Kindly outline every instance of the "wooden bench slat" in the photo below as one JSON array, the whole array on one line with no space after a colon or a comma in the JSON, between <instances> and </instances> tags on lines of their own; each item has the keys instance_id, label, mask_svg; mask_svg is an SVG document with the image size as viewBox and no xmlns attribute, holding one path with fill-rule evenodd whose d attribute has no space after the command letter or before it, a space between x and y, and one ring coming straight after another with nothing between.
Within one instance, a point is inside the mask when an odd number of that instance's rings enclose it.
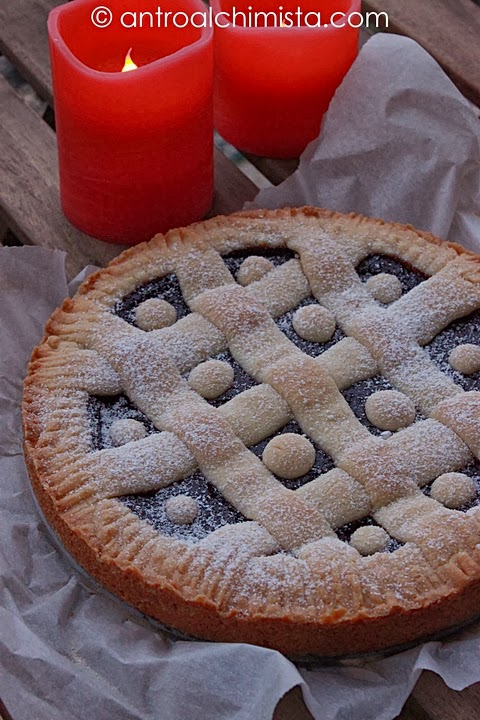
<instances>
[{"instance_id":1,"label":"wooden bench slat","mask_svg":"<svg viewBox=\"0 0 480 720\"><path fill-rule=\"evenodd\" d=\"M3 243L8 231L8 226L6 221L0 212L0 243L4 244Z\"/></svg>"},{"instance_id":2,"label":"wooden bench slat","mask_svg":"<svg viewBox=\"0 0 480 720\"><path fill-rule=\"evenodd\" d=\"M258 192L257 186L239 170L239 168L231 161L218 149L214 147L215 188L213 204L211 210L206 217L213 217L216 215L228 214L240 210L247 201L252 201Z\"/></svg>"},{"instance_id":3,"label":"wooden bench slat","mask_svg":"<svg viewBox=\"0 0 480 720\"><path fill-rule=\"evenodd\" d=\"M59 5L64 4L64 0L15 0L11 2L0 3L0 50L16 67L22 75L43 99L52 104L52 93L50 67L46 22L50 10Z\"/></svg>"},{"instance_id":4,"label":"wooden bench slat","mask_svg":"<svg viewBox=\"0 0 480 720\"><path fill-rule=\"evenodd\" d=\"M460 692L456 692L447 687L439 676L426 670L420 678L412 694L405 704L397 720L457 720L472 720L478 716L478 709L480 702L480 684L474 685ZM278 704L272 720L308 720L312 717L306 708L300 688L296 687L286 694Z\"/></svg>"},{"instance_id":5,"label":"wooden bench slat","mask_svg":"<svg viewBox=\"0 0 480 720\"><path fill-rule=\"evenodd\" d=\"M480 7L471 0L363 0L363 6L365 11L387 12L389 16L389 31L394 32L411 37L424 47L437 60L464 95L477 105L480 105Z\"/></svg>"},{"instance_id":6,"label":"wooden bench slat","mask_svg":"<svg viewBox=\"0 0 480 720\"><path fill-rule=\"evenodd\" d=\"M24 244L32 244L52 248L59 248L67 251L67 271L70 278L88 264L105 265L124 248L95 240L84 235L71 226L62 214L59 203L56 147L55 134L19 97L4 79L0 77L0 145L2 149L0 156L0 204L3 215L10 228Z\"/></svg>"},{"instance_id":7,"label":"wooden bench slat","mask_svg":"<svg viewBox=\"0 0 480 720\"><path fill-rule=\"evenodd\" d=\"M424 710L428 710L428 714L432 720L472 720L479 717L480 695L480 683L476 683L460 692L449 689L440 677L431 671L424 671L420 677L411 696L421 705Z\"/></svg>"},{"instance_id":8,"label":"wooden bench slat","mask_svg":"<svg viewBox=\"0 0 480 720\"><path fill-rule=\"evenodd\" d=\"M277 159L272 159L258 156L243 152L243 155L274 185L278 185L289 177L298 167L298 160L296 159L287 160Z\"/></svg>"},{"instance_id":9,"label":"wooden bench slat","mask_svg":"<svg viewBox=\"0 0 480 720\"><path fill-rule=\"evenodd\" d=\"M303 700L303 695L299 685L293 688L283 696L277 705L272 720L313 720L313 717L307 708Z\"/></svg>"},{"instance_id":10,"label":"wooden bench slat","mask_svg":"<svg viewBox=\"0 0 480 720\"><path fill-rule=\"evenodd\" d=\"M4 79L0 77L0 146L6 148L0 160L0 172L4 178L0 192L0 207L8 225L24 244L32 244L61 248L67 251L68 275L75 274L88 263L105 265L122 250L122 246L104 243L85 236L70 225L61 212L59 200L56 141L54 132L24 104ZM49 9L59 4L58 0L18 0L0 8L0 45L7 56L17 63L25 76L47 101L51 102L52 94L46 24ZM209 215L226 214L240 209L246 201L253 199L259 189L216 148L215 153L215 192L214 203Z\"/></svg>"},{"instance_id":11,"label":"wooden bench slat","mask_svg":"<svg viewBox=\"0 0 480 720\"><path fill-rule=\"evenodd\" d=\"M69 276L73 276L88 264L105 265L122 250L123 246L106 243L88 237L72 227L62 214L59 203L59 188L55 133L30 108L26 106L7 82L0 77L0 145L3 150L0 156L0 174L2 181L0 188L0 204L2 215L11 229L23 243L67 250L67 271ZM212 214L228 213L241 208L246 200L252 200L258 189L243 174L218 151L215 152L217 188Z\"/></svg>"},{"instance_id":12,"label":"wooden bench slat","mask_svg":"<svg viewBox=\"0 0 480 720\"><path fill-rule=\"evenodd\" d=\"M13 720L9 712L3 703L1 699L0 700L0 720Z\"/></svg>"},{"instance_id":13,"label":"wooden bench slat","mask_svg":"<svg viewBox=\"0 0 480 720\"><path fill-rule=\"evenodd\" d=\"M430 716L417 702L412 695L410 695L403 707L401 712L395 720L433 720Z\"/></svg>"}]
</instances>

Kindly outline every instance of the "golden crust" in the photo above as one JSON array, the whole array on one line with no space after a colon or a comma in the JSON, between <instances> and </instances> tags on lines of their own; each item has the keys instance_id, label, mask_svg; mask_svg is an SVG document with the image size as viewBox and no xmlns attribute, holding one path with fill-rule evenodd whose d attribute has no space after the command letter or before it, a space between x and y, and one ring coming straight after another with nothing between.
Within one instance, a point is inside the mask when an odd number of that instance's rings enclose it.
<instances>
[{"instance_id":1,"label":"golden crust","mask_svg":"<svg viewBox=\"0 0 480 720\"><path fill-rule=\"evenodd\" d=\"M419 440L411 427L384 451L358 427L336 386L348 387L343 354L340 364L298 359L299 371L305 362L319 381L318 398L309 392L312 406L329 397L337 415L327 435L345 486L362 498L362 507L372 505L392 527L402 519L406 545L392 554L380 553L364 558L336 537L330 524L349 511L344 502L322 513L314 490L290 491L275 485L245 449L240 437L258 440L258 429L241 413L236 430L235 405L215 413L196 400L173 368L155 381L155 408L141 395L134 401L173 437L167 455L178 454L189 473L197 462L228 498L245 509L251 522L222 528L194 545L161 535L112 496L87 453L90 432L87 410L88 393L117 391L119 381L133 383L124 353L137 351L143 340L110 313L118 299L142 284L174 271L178 274L194 311L188 323L201 327L205 345L187 358L181 372L229 344L240 352L247 368L263 384L258 387L272 405L271 422L283 423L288 412L302 416L306 432L321 445L325 429L302 401L302 384L294 365L284 367L285 350L269 315L285 311L285 296L270 300L273 284L269 274L245 288L231 285L217 254L256 246L287 247L300 251L302 267L317 297L349 330L368 361L366 378L379 364L437 419L430 421L432 472L440 474L434 442L442 444L442 472L460 470L464 461L479 452L475 434L468 430L478 423L477 403L470 400L467 416L458 395L442 386L426 399L424 385L404 382L398 358L377 341L374 358L367 353L373 317L387 335L395 320L373 308L373 316L356 317L359 304L375 303L360 286L353 297L351 266L371 253L387 253L433 277L446 267L466 305L463 315L480 305L480 258L458 246L405 226L312 208L238 212L173 231L127 251L85 281L74 299L68 300L50 318L41 344L33 352L25 385L23 411L25 453L32 484L45 515L69 551L86 570L117 595L159 621L199 638L261 644L295 656L312 654L337 656L403 645L464 622L480 614L480 514L461 514L424 498L407 465L399 468L396 458L410 436L415 459ZM151 362L160 344L172 342L172 327L150 332L151 342L141 345ZM425 370L420 341L412 330L408 336L412 367ZM188 411L195 406L196 422L209 425L209 443L198 446L199 428L189 424ZM238 467L249 479L249 497L240 491L231 457L238 457ZM296 265L288 273L294 283L294 308L305 291ZM244 341L250 332L266 338L267 355L258 357L258 349ZM317 263L322 246L328 247L328 261L338 275L334 278ZM222 285L228 313L219 313L214 301ZM428 315L439 324L461 316L457 315ZM211 450L211 437L218 434L219 448ZM203 281L194 272L201 257ZM335 503L333 482L327 496ZM91 329L104 326L105 337ZM112 342L112 333L118 331L119 342Z\"/></svg>"}]
</instances>

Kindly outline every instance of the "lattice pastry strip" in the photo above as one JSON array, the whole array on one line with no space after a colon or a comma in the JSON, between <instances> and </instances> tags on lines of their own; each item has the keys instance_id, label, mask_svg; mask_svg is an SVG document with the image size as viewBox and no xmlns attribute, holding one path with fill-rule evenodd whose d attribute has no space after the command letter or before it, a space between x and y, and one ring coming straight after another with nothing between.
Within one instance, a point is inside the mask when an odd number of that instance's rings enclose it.
<instances>
[{"instance_id":1,"label":"lattice pastry strip","mask_svg":"<svg viewBox=\"0 0 480 720\"><path fill-rule=\"evenodd\" d=\"M423 346L430 342L440 331L458 317L461 317L477 309L479 305L480 287L480 273L478 267L478 263L471 259L460 257L450 263L438 273L422 283L401 298L389 308L387 312L399 325L406 327L419 344Z\"/></svg>"},{"instance_id":2,"label":"lattice pastry strip","mask_svg":"<svg viewBox=\"0 0 480 720\"><path fill-rule=\"evenodd\" d=\"M222 424L217 412L190 390L155 338L124 329L123 337L108 345L87 331L83 340L105 354L116 370L128 395L159 429L172 429L192 452L199 466L228 500L252 519L259 519L285 547L290 548L327 533L331 533L331 529L319 511L282 486L252 453L248 452L226 423ZM132 464L127 466L117 450L116 459L123 473L135 468L141 473L139 481L144 487L145 478L151 471L151 464L159 458L147 459L148 452L159 447L159 441L148 439L138 442ZM250 478L247 497L240 483L228 483L224 467L232 457L236 458L243 473ZM179 447L181 464L170 471L171 463L165 469L165 476L172 482L189 467L190 459ZM118 469L114 468L107 477L114 475L116 486L122 489ZM112 453L106 452L96 463L109 460ZM291 527L291 517L297 517L296 528ZM131 364L131 357L135 357L135 363Z\"/></svg>"},{"instance_id":3,"label":"lattice pastry strip","mask_svg":"<svg viewBox=\"0 0 480 720\"><path fill-rule=\"evenodd\" d=\"M379 307L371 298L356 274L353 266L345 257L341 248L328 238L298 237L291 243L291 247L300 253L302 264L315 296L334 313L342 329L366 347L377 362L382 373L396 386L411 397L424 412L430 413L439 402L463 391L450 378L436 368L405 326L399 322L400 316ZM453 309L436 315L430 314L429 319L432 324L436 319L437 334L447 324L456 318L463 308L464 315L473 309L472 294L476 297L477 308L480 304L480 285L473 286L470 282L464 298L458 299ZM433 306L438 303L437 284L432 284L422 293L425 305L431 296ZM448 277L456 273L449 270ZM323 258L328 257L328 264Z\"/></svg>"},{"instance_id":4,"label":"lattice pastry strip","mask_svg":"<svg viewBox=\"0 0 480 720\"><path fill-rule=\"evenodd\" d=\"M108 495L145 491L164 486L192 472L192 458L179 441L172 437L165 438L161 436L140 441L137 449L100 451L98 459L91 458L95 466L91 469L101 481ZM293 417L285 401L267 385L260 385L238 396L218 410L229 420L235 431L247 445L252 445L271 434L287 423ZM144 343L144 360L148 363L158 359L157 355L162 351L157 333L149 333L149 342L146 346L143 333L138 332L110 316L102 317L106 336L120 337L115 345L105 343L97 337L88 338L86 334L82 334L81 339L104 351L114 364L119 362L119 346L125 356L135 347L137 342ZM313 361L337 369L338 381L347 385L351 379L356 380L373 374L374 367L367 354L362 355L362 346L347 338ZM101 393L117 392L120 381L117 374L113 373L114 384L105 383L104 377L95 372L96 384L89 389ZM344 346L347 355L351 353L359 359L357 378L352 378L349 367L337 360ZM76 353L79 359L85 354L80 367L91 366L93 351L77 349ZM76 364L70 363L69 382L81 383L82 377L76 370ZM53 362L51 369L52 373L58 373L55 363L56 355L52 353ZM170 473L165 470L173 465L176 472ZM70 343L73 358L75 345ZM43 375L49 372L43 367ZM148 462L148 455L151 450L152 454ZM124 461L128 456L128 466ZM77 330L75 337L79 339ZM245 426L240 428L244 420Z\"/></svg>"},{"instance_id":5,"label":"lattice pastry strip","mask_svg":"<svg viewBox=\"0 0 480 720\"><path fill-rule=\"evenodd\" d=\"M344 448L356 444L350 432L343 442L339 427L356 423L355 419L343 417L340 409L331 413L337 420L332 434L335 443L334 447L326 441L325 425L316 428L314 423L305 420L305 396L313 409L312 416L320 416L321 405L315 404L315 386L325 394L326 378L315 376L304 392L306 379L313 374L306 369L314 370L309 359L304 359L298 376L294 369L299 361L295 359L297 354L284 339L277 336L277 330L270 324L258 305L248 302L241 290L223 287L214 291L211 286L210 291L193 296L194 308L198 309L228 337L231 352L249 372L260 379L267 379L276 390L274 368L278 364L277 381L287 388L291 397L284 398L297 403L293 408L295 416L312 437L334 457L338 457ZM397 326L384 317L360 286L353 268L345 262L329 241L322 241L319 248L308 238L307 260L297 238L293 246L300 251L302 262L307 263L307 271L314 293L325 301L325 290L329 299L339 294L343 301L348 293L348 302L341 307L344 326L358 324L359 313L368 308L370 313L366 327L357 339L369 342L375 355L379 338L377 327L383 328L378 359L383 366L394 371L402 361L398 348L402 346L403 362L406 355L410 372L427 367L434 375L434 400L428 403L418 381L418 377L414 377L413 388L429 409L448 396L462 391L451 380L435 369L426 358L417 356L422 352L406 333L399 336ZM375 507L391 502L405 494L416 493L416 484L404 473L398 473L399 453L390 454L389 475L381 474L379 466L375 467L376 473L371 473L373 463L369 464L366 475L377 478L372 487L367 481L367 488ZM330 411L334 406L331 395L327 400ZM330 300L331 306L338 310L338 301ZM465 447L464 456L461 468L469 456ZM325 262L325 256L334 264L335 269ZM316 264L317 253L319 249L321 262ZM370 443L365 435L366 446L370 449ZM444 322L450 319L444 315L440 318ZM473 308L467 303L466 312ZM245 349L245 335L249 344ZM262 342L257 338L260 332L262 336ZM356 440L361 446L361 438Z\"/></svg>"},{"instance_id":6,"label":"lattice pastry strip","mask_svg":"<svg viewBox=\"0 0 480 720\"><path fill-rule=\"evenodd\" d=\"M99 569L103 580L133 602L130 580L134 575L141 586L140 608L180 628L206 637L261 642L293 653L313 651L330 653L384 646L444 626L447 614L454 623L471 614L480 570L476 548L480 524L477 515L448 510L418 489L446 471L463 469L478 452L479 407L476 392L466 393L433 365L421 346L450 322L480 307L477 260L412 229L306 209L238 215L230 220L218 219L156 239L145 249L134 250L87 282L78 296L54 315L47 327L49 350L44 343L34 358L25 397L26 442L29 465L39 497L60 533L89 569ZM161 535L108 494L172 485L198 468L251 521L225 526L194 545ZM335 459L337 467L293 492L282 485L247 447L278 431L293 416L308 435ZM379 371L434 419L422 420L386 439L371 436L339 392ZM89 394L118 393L119 386L160 432L117 449L87 451ZM170 328L145 333L114 314L119 298L168 273L175 273L192 312ZM323 306L330 309L347 337L316 359L304 355L272 321L299 306L312 292ZM259 384L215 409L190 389L181 374L227 347L235 359ZM354 267L372 252L383 252L406 261L432 277L386 308L375 303ZM221 255L254 246L294 250L299 255L244 288L236 284ZM404 545L394 552L364 557L335 536L332 528L369 515ZM60 374L56 354L71 358L71 372ZM400 618L416 610L408 629ZM414 318L416 301L421 303L421 322ZM86 361L94 368L94 381L85 372ZM372 639L365 639L366 626L373 629ZM339 501L334 490L350 493ZM467 591L465 603L456 599ZM431 371L432 387L425 381Z\"/></svg>"},{"instance_id":7,"label":"lattice pastry strip","mask_svg":"<svg viewBox=\"0 0 480 720\"><path fill-rule=\"evenodd\" d=\"M213 285L214 285L215 280L214 279L214 274L211 273L212 261L212 257L213 259L214 255L211 251L210 254L210 259L209 266L211 275L209 276L210 278L209 283ZM237 301L235 305L235 309L238 313L238 305L239 293L244 296L244 290L243 292L239 289L238 288L235 292L234 297ZM244 322L248 315L245 304L242 309L242 306L240 309L242 313L242 316L244 320ZM360 429L360 431L366 433L356 420L353 420L353 425L354 423L355 430ZM346 440L348 441L344 444L352 444L353 439L350 433L350 437L347 436ZM223 320L224 321L225 321L225 317L229 317L227 312L227 316L225 316L224 310L224 306L222 309L221 316ZM267 319L265 315L260 313L260 317L261 317L263 324L264 322L265 324ZM148 352L147 354L147 364L151 365L151 358L148 357ZM335 449L332 450L332 448L327 448L335 457ZM223 269L220 274L222 282L226 275L223 275ZM189 253L188 257L187 268L188 270L188 262L191 262L191 256ZM312 388L311 386L309 395L312 397L312 393L313 387ZM271 328L271 330L275 335L276 329L276 328ZM285 375L286 370L282 373L280 370L280 376ZM264 340L263 345L264 348L267 343ZM225 334L225 325L222 329ZM344 422L343 418L341 424L345 424L345 420ZM353 415L351 415L350 420L351 421L353 417ZM250 302L249 306L254 307ZM292 347L291 349L292 353L294 350ZM263 332L265 332L266 331L262 328ZM344 406L346 406L346 405L343 400ZM295 352L299 352L296 349L295 350ZM287 361L287 365L289 365L288 360ZM202 299L205 297L203 294ZM146 344L145 347L149 347ZM131 348L127 348L128 351ZM294 388L297 390L298 392L298 388ZM359 427L355 427L355 423L357 426ZM284 343L285 345L285 341L283 341ZM182 277L181 274L180 277ZM281 349L284 350L284 348ZM193 292L192 295L193 297Z\"/></svg>"},{"instance_id":8,"label":"lattice pastry strip","mask_svg":"<svg viewBox=\"0 0 480 720\"><path fill-rule=\"evenodd\" d=\"M111 496L139 492L145 492L164 486L191 474L197 466L192 455L175 435L168 433L159 433L124 447L102 450L90 456L91 470L97 479L97 492L102 486L106 494ZM269 436L288 423L292 416L289 406L269 385L262 384L240 394L218 409L219 413L227 420L235 432L247 446L254 445ZM101 394L113 394L119 391L121 384L119 376L112 371L110 364L98 365L105 362L95 351L80 349L72 343L68 354L69 372L65 377L65 389L73 385L81 387L84 376L87 381L86 391ZM59 384L63 384L62 378L58 376L59 356L49 350L43 357L49 361L43 364L40 375L45 380L56 378ZM112 376L104 377L103 368L109 368ZM89 447L89 440L86 440L85 449Z\"/></svg>"},{"instance_id":9,"label":"lattice pastry strip","mask_svg":"<svg viewBox=\"0 0 480 720\"><path fill-rule=\"evenodd\" d=\"M147 364L151 364L152 363L148 362L149 359L147 354ZM175 475L173 478L174 479L178 479ZM144 462L142 462L142 465L144 465ZM361 428L362 430L364 429L362 428ZM168 478L168 475L167 476Z\"/></svg>"}]
</instances>

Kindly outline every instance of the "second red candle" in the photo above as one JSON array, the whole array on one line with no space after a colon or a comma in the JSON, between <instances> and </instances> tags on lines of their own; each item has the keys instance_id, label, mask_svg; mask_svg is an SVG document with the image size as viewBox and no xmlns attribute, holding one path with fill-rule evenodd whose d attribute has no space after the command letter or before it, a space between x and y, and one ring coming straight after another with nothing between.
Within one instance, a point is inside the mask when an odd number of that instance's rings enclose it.
<instances>
[{"instance_id":1,"label":"second red candle","mask_svg":"<svg viewBox=\"0 0 480 720\"><path fill-rule=\"evenodd\" d=\"M264 156L289 158L299 156L307 144L318 135L322 118L336 89L357 55L359 30L349 25L347 18L353 12L352 24L361 24L360 0L319 0L315 3L293 0L262 0L258 3L248 0L211 0L218 22L226 27L215 29L214 43L215 57L215 126L223 137L241 150ZM315 24L317 17L321 17L321 27L306 26ZM267 13L266 24L262 15L254 16L260 12ZM234 10L238 20L234 26Z\"/></svg>"}]
</instances>

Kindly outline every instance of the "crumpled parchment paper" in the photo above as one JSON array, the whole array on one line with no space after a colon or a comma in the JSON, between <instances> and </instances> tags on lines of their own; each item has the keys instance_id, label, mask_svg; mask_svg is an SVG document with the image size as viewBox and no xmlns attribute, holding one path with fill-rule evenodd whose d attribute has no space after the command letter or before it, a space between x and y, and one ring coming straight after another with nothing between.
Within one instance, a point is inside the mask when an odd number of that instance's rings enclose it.
<instances>
[{"instance_id":1,"label":"crumpled parchment paper","mask_svg":"<svg viewBox=\"0 0 480 720\"><path fill-rule=\"evenodd\" d=\"M75 570L53 540L35 506L23 460L20 418L22 382L31 350L41 337L46 319L67 294L63 252L27 247L0 249L0 694L15 720L202 720L269 720L280 697L293 686L301 684L308 708L316 720L392 720L400 711L423 668L434 670L456 691L480 680L480 631L476 626L448 641L432 642L386 659L312 671L299 670L278 652L243 644L170 641L125 605L102 592ZM380 35L369 41L334 98L319 138L306 149L297 173L279 187L262 191L255 202L259 206L315 204L343 211L355 211L413 224L480 250L480 165L479 128L475 113L425 51L407 39Z\"/></svg>"},{"instance_id":2,"label":"crumpled parchment paper","mask_svg":"<svg viewBox=\"0 0 480 720\"><path fill-rule=\"evenodd\" d=\"M278 187L263 189L249 206L274 208L288 205L297 206L309 204L344 212L356 212L390 221L410 224L476 251L480 251L480 110L473 107L460 93L431 56L412 40L395 35L379 34L368 41L333 98L319 137L308 146L301 158L298 170Z\"/></svg>"}]
</instances>

